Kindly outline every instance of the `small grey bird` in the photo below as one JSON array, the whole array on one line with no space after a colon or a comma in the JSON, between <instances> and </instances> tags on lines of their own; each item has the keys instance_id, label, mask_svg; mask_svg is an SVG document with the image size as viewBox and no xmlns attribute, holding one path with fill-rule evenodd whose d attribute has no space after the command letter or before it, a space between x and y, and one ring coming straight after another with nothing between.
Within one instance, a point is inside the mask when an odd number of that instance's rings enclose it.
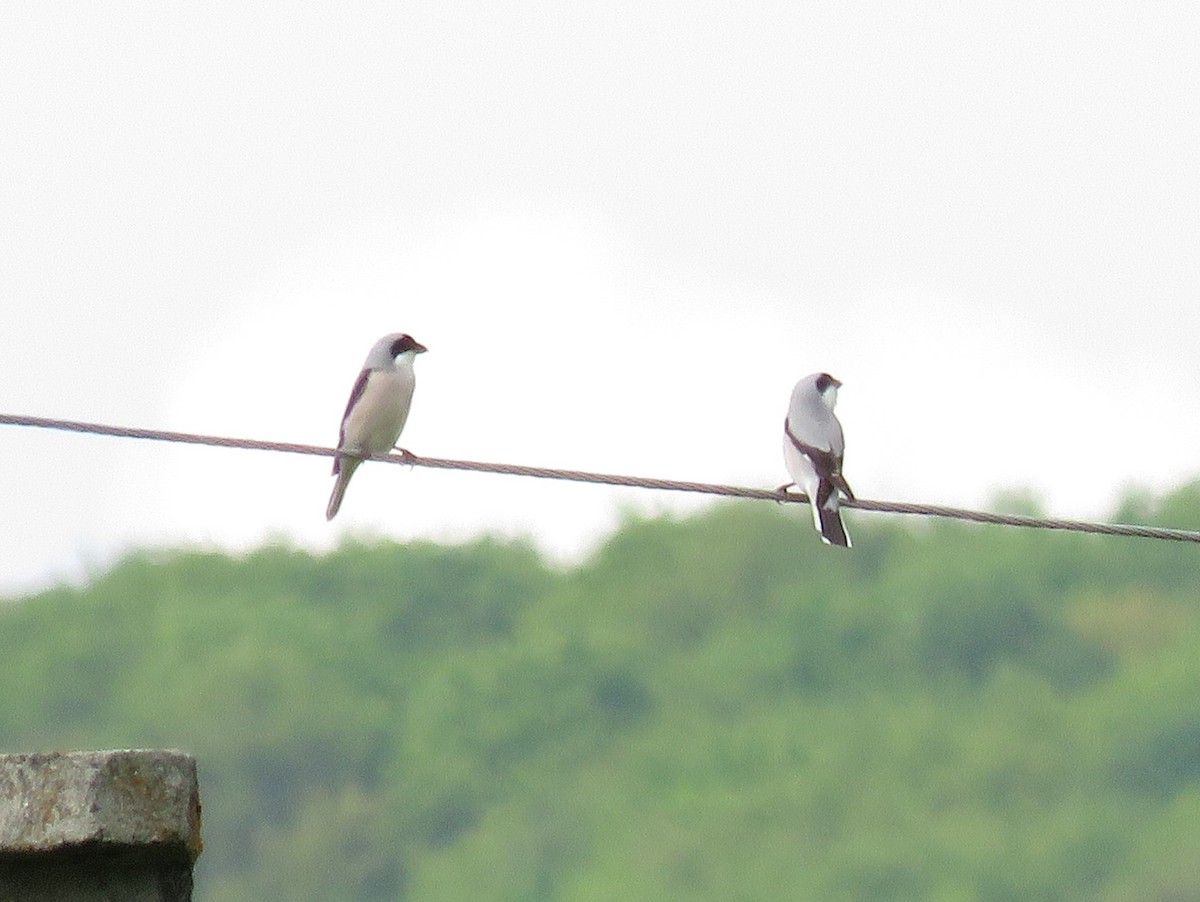
<instances>
[{"instance_id":1,"label":"small grey bird","mask_svg":"<svg viewBox=\"0 0 1200 902\"><path fill-rule=\"evenodd\" d=\"M337 477L327 507L326 516L329 521L337 514L350 479L361 462L360 458L351 455L369 455L386 454L395 447L408 417L415 384L414 362L416 355L428 350L407 334L393 333L382 337L372 346L350 395L340 428L338 449L350 454L335 456L332 472Z\"/></svg>"},{"instance_id":2,"label":"small grey bird","mask_svg":"<svg viewBox=\"0 0 1200 902\"><path fill-rule=\"evenodd\" d=\"M825 543L850 548L851 543L839 513L839 491L852 501L855 497L841 472L844 452L843 428L834 413L840 381L826 373L816 373L803 378L794 386L785 423L783 442L785 466L794 483L803 490L810 500L815 526Z\"/></svg>"}]
</instances>

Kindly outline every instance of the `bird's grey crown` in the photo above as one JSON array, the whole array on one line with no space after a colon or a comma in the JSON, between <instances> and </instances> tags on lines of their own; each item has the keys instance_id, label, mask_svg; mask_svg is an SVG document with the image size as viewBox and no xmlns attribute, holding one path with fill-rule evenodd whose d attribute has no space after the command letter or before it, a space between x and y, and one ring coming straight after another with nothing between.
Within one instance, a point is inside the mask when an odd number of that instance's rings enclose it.
<instances>
[{"instance_id":1,"label":"bird's grey crown","mask_svg":"<svg viewBox=\"0 0 1200 902\"><path fill-rule=\"evenodd\" d=\"M410 351L418 353L423 352L427 349L406 333L391 333L380 338L372 347L367 356L363 366L366 370L381 369L388 369L392 367L396 357Z\"/></svg>"}]
</instances>

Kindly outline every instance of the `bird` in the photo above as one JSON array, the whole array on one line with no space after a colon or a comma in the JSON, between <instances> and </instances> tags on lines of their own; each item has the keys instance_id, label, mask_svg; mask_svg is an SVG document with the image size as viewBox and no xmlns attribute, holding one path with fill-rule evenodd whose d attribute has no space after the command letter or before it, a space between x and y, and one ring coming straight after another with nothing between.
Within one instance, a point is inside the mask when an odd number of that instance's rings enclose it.
<instances>
[{"instance_id":1,"label":"bird","mask_svg":"<svg viewBox=\"0 0 1200 902\"><path fill-rule=\"evenodd\" d=\"M821 372L806 376L794 385L784 426L783 447L785 466L793 481L782 487L794 484L803 489L809 499L816 529L826 544L850 548L852 544L843 524L839 510L839 491L850 501L855 497L841 471L844 452L843 428L834 413L840 381L827 373Z\"/></svg>"},{"instance_id":2,"label":"bird","mask_svg":"<svg viewBox=\"0 0 1200 902\"><path fill-rule=\"evenodd\" d=\"M371 348L351 392L341 423L337 448L340 453L334 457L332 473L337 477L327 505L326 520L332 520L337 514L350 479L365 456L389 453L395 447L408 417L415 385L414 363L416 355L426 352L427 348L405 333L391 333L380 338Z\"/></svg>"}]
</instances>

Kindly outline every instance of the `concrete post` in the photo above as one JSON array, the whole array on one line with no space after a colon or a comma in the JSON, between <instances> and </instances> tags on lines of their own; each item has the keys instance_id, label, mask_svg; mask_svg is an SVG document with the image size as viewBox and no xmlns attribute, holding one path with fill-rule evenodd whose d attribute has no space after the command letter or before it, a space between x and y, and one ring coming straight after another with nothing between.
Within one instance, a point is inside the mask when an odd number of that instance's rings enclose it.
<instances>
[{"instance_id":1,"label":"concrete post","mask_svg":"<svg viewBox=\"0 0 1200 902\"><path fill-rule=\"evenodd\" d=\"M119 750L0 755L0 902L191 902L192 866L201 849L199 799L195 759L180 752L152 750Z\"/></svg>"}]
</instances>

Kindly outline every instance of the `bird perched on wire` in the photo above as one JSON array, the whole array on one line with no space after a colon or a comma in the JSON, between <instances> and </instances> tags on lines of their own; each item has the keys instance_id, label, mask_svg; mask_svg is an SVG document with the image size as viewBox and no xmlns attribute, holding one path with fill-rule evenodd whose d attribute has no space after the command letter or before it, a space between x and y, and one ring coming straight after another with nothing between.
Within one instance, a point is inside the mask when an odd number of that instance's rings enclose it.
<instances>
[{"instance_id":1,"label":"bird perched on wire","mask_svg":"<svg viewBox=\"0 0 1200 902\"><path fill-rule=\"evenodd\" d=\"M841 425L834 413L840 381L826 373L815 373L801 379L793 389L784 429L783 446L785 465L794 484L803 489L811 504L815 526L825 543L850 548L851 543L839 513L839 491L852 501L854 496L841 471L844 451L844 439Z\"/></svg>"},{"instance_id":2,"label":"bird perched on wire","mask_svg":"<svg viewBox=\"0 0 1200 902\"><path fill-rule=\"evenodd\" d=\"M341 423L337 450L346 452L335 457L332 472L337 477L327 506L326 517L330 521L337 514L350 479L361 462L360 457L388 453L395 447L408 417L415 384L414 362L416 355L428 350L406 333L392 333L382 337L372 346L350 395Z\"/></svg>"}]
</instances>

